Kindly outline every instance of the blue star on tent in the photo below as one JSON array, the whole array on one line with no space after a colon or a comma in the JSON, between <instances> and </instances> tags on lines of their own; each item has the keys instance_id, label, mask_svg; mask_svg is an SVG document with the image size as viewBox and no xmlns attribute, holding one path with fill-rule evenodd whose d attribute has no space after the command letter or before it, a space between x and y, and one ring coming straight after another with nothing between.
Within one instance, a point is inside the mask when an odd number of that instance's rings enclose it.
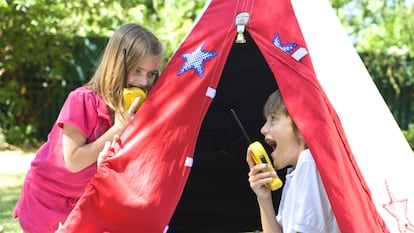
<instances>
[{"instance_id":1,"label":"blue star on tent","mask_svg":"<svg viewBox=\"0 0 414 233\"><path fill-rule=\"evenodd\" d=\"M290 53L295 47L296 49L297 44L295 43L286 44L282 44L280 37L278 33L276 33L273 40L273 44L277 47L279 48L286 53Z\"/></svg>"},{"instance_id":2,"label":"blue star on tent","mask_svg":"<svg viewBox=\"0 0 414 233\"><path fill-rule=\"evenodd\" d=\"M192 69L202 78L204 75L204 62L205 62L215 57L219 53L210 51L203 50L203 47L205 43L204 41L201 45L197 47L194 51L180 55L178 56L185 60L185 62L182 67L177 73L177 75L180 75L189 70Z\"/></svg>"}]
</instances>

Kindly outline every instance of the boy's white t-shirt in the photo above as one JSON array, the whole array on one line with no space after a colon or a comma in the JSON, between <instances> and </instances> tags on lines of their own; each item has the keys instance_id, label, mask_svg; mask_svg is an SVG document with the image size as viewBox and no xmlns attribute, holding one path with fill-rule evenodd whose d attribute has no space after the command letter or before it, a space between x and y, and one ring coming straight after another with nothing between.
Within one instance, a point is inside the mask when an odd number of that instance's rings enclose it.
<instances>
[{"instance_id":1,"label":"boy's white t-shirt","mask_svg":"<svg viewBox=\"0 0 414 233\"><path fill-rule=\"evenodd\" d=\"M277 216L277 220L282 227L284 233L302 232L309 233L336 233L340 231L321 179L313 158L309 149L301 152L295 169L289 169L284 186Z\"/></svg>"}]
</instances>

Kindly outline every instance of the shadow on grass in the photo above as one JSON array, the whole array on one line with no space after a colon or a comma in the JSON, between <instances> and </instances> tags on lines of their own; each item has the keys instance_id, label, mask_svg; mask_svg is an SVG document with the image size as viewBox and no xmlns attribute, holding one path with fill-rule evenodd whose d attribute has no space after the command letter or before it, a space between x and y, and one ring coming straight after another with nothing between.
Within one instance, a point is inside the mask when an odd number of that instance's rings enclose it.
<instances>
[{"instance_id":1,"label":"shadow on grass","mask_svg":"<svg viewBox=\"0 0 414 233\"><path fill-rule=\"evenodd\" d=\"M13 218L13 211L16 203L20 195L21 187L25 174L23 173L0 173L0 223L4 228L4 233L21 233L22 231L19 225L18 220Z\"/></svg>"}]
</instances>

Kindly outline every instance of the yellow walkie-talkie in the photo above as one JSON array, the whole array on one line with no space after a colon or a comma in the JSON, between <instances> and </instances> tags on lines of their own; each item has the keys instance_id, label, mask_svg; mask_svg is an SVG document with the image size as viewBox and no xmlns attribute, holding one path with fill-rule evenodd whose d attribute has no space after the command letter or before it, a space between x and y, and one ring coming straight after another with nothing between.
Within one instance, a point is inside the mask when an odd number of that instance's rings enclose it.
<instances>
[{"instance_id":1,"label":"yellow walkie-talkie","mask_svg":"<svg viewBox=\"0 0 414 233\"><path fill-rule=\"evenodd\" d=\"M265 171L268 171L275 172L275 171L267 153L262 144L258 141L251 142L251 141L248 135L238 117L233 109L230 110L233 114L233 115L241 129L249 144L249 147L251 151L252 159L254 160L255 164L259 164L264 163L268 164L269 169ZM283 183L276 173L271 182L267 184L269 188L273 191L274 191L282 187Z\"/></svg>"},{"instance_id":2,"label":"yellow walkie-talkie","mask_svg":"<svg viewBox=\"0 0 414 233\"><path fill-rule=\"evenodd\" d=\"M128 110L137 97L141 97L139 102L137 106L134 110L134 114L137 111L147 97L146 93L140 88L138 87L128 87L127 82L127 74L126 55L126 48L123 49L124 61L124 80L123 99L124 107L127 111Z\"/></svg>"},{"instance_id":3,"label":"yellow walkie-talkie","mask_svg":"<svg viewBox=\"0 0 414 233\"><path fill-rule=\"evenodd\" d=\"M146 95L144 91L140 88L136 87L125 87L123 90L123 100L125 109L127 109L127 111L137 97L141 97L140 101L136 108L135 107L134 113L137 111L144 101L146 97Z\"/></svg>"}]
</instances>

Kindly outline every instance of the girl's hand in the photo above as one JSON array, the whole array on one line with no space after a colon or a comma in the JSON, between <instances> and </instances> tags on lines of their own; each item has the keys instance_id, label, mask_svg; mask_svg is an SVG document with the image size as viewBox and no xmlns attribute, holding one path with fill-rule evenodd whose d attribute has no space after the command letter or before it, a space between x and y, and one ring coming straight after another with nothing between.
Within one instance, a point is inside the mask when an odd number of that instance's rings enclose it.
<instances>
[{"instance_id":1,"label":"girl's hand","mask_svg":"<svg viewBox=\"0 0 414 233\"><path fill-rule=\"evenodd\" d=\"M135 112L134 112L139 103L141 99L141 96L138 96L133 102L129 108L127 112L128 113L123 116L120 112L115 112L115 114L114 127L118 129L120 131L120 135L121 134L133 118L134 118Z\"/></svg>"},{"instance_id":2,"label":"girl's hand","mask_svg":"<svg viewBox=\"0 0 414 233\"><path fill-rule=\"evenodd\" d=\"M267 164L255 164L252 158L252 153L250 149L248 149L246 155L246 160L249 166L250 170L248 174L249 178L248 180L251 188L254 191L258 198L262 199L266 199L271 198L271 191L268 187L267 184L271 182L273 177L276 175L274 172L262 172L265 171L269 168Z\"/></svg>"},{"instance_id":3,"label":"girl's hand","mask_svg":"<svg viewBox=\"0 0 414 233\"><path fill-rule=\"evenodd\" d=\"M63 228L63 223L61 222L58 223L58 229L54 232L57 233ZM0 231L0 233L1 233L1 232Z\"/></svg>"},{"instance_id":4,"label":"girl's hand","mask_svg":"<svg viewBox=\"0 0 414 233\"><path fill-rule=\"evenodd\" d=\"M139 105L141 98L141 96L137 96L131 105L128 110L128 113L133 116L138 105Z\"/></svg>"},{"instance_id":5,"label":"girl's hand","mask_svg":"<svg viewBox=\"0 0 414 233\"><path fill-rule=\"evenodd\" d=\"M106 141L104 146L103 150L99 153L97 161L98 167L100 167L103 161L107 160L107 159L112 157L115 155L115 151L114 150L115 144L120 142L120 139L118 135L115 135L113 140L112 143L110 141ZM120 146L122 146L121 144Z\"/></svg>"}]
</instances>

